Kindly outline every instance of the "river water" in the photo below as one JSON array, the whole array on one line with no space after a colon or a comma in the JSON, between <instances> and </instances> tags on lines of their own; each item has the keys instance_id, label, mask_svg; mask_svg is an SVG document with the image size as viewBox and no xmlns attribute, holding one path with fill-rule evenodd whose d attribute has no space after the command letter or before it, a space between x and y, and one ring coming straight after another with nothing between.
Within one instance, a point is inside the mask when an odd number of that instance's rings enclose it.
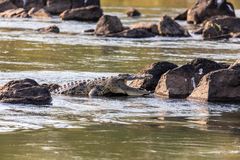
<instances>
[{"instance_id":1,"label":"river water","mask_svg":"<svg viewBox=\"0 0 240 160\"><path fill-rule=\"evenodd\" d=\"M49 106L0 104L0 160L50 159L112 159L169 159L184 160L188 159L205 160L240 160L240 108L238 104L203 103L184 100L171 100L154 97L140 98L123 97L105 98L96 98L53 96L53 105ZM12 80L26 78L32 78L41 83L64 83L82 79L91 79L97 77L114 75L118 73L136 73L146 65L158 61L169 61L180 65L190 61L194 58L200 57L209 58L221 62L233 63L240 55L240 38L228 41L202 41L201 37L194 35L190 38L166 38L128 39L106 38L92 36L83 34L83 30L94 28L96 24L83 22L67 21L61 21L57 16L50 20L30 19L0 19L0 85ZM167 14L173 16L181 12L194 1L158 0L134 0L130 1L122 0L102 0L105 14L118 15L125 25L141 21L150 21L157 22L160 15ZM53 24L58 25L62 34L40 34L34 31L36 28L45 27ZM128 6L137 6L143 13L143 17L135 19L127 18L124 13ZM240 8L240 2L234 1L236 8ZM179 22L191 29L185 22ZM240 16L240 10L237 10L237 15Z\"/></svg>"}]
</instances>

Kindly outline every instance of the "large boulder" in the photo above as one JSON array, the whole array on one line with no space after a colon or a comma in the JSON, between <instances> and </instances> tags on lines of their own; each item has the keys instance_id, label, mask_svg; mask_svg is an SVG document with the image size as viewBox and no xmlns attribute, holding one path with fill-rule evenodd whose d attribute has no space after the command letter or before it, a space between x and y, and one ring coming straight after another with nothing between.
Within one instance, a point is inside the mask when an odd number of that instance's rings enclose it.
<instances>
[{"instance_id":1,"label":"large boulder","mask_svg":"<svg viewBox=\"0 0 240 160\"><path fill-rule=\"evenodd\" d=\"M124 28L120 20L117 16L116 16L105 15L101 17L97 23L95 31L96 36L97 35L106 35L114 33L122 32L124 29Z\"/></svg>"},{"instance_id":2,"label":"large boulder","mask_svg":"<svg viewBox=\"0 0 240 160\"><path fill-rule=\"evenodd\" d=\"M32 9L28 11L28 15L32 17L33 18L39 18L46 19L51 18L51 14L44 9L42 8L43 9L32 8Z\"/></svg>"},{"instance_id":3,"label":"large boulder","mask_svg":"<svg viewBox=\"0 0 240 160\"><path fill-rule=\"evenodd\" d=\"M72 4L71 0L47 0L46 8L44 8L52 14L59 14L65 11L66 10L71 9L72 5Z\"/></svg>"},{"instance_id":4,"label":"large boulder","mask_svg":"<svg viewBox=\"0 0 240 160\"><path fill-rule=\"evenodd\" d=\"M1 1L0 2L0 12L3 12L7 10L13 9L17 9L17 7L9 0L3 0Z\"/></svg>"},{"instance_id":5,"label":"large boulder","mask_svg":"<svg viewBox=\"0 0 240 160\"><path fill-rule=\"evenodd\" d=\"M213 16L225 15L230 16L234 16L235 18L235 13L233 5L225 0L217 1L219 0L198 0L198 4L197 2L193 7L188 10L187 17L187 22L190 23L198 24L203 22L205 20Z\"/></svg>"},{"instance_id":6,"label":"large boulder","mask_svg":"<svg viewBox=\"0 0 240 160\"><path fill-rule=\"evenodd\" d=\"M46 88L41 86L35 81L31 79L25 79L23 80L11 81L6 84L2 87L0 89L0 102L5 103L11 103L18 104L16 103L29 104L42 105L46 105L50 104L52 100L49 90Z\"/></svg>"},{"instance_id":7,"label":"large boulder","mask_svg":"<svg viewBox=\"0 0 240 160\"><path fill-rule=\"evenodd\" d=\"M156 36L156 35L150 32L146 29L127 29L121 32L110 34L106 35L107 37L111 37L126 38L147 38Z\"/></svg>"},{"instance_id":8,"label":"large boulder","mask_svg":"<svg viewBox=\"0 0 240 160\"><path fill-rule=\"evenodd\" d=\"M219 70L212 72L211 72L203 77L198 86L197 86L189 97L191 99L195 99L213 102L229 102L233 103L240 102L240 70L228 69L221 69L223 70Z\"/></svg>"},{"instance_id":9,"label":"large boulder","mask_svg":"<svg viewBox=\"0 0 240 160\"><path fill-rule=\"evenodd\" d=\"M207 59L201 58L197 58L187 64L169 71L163 75L162 76L155 90L155 94L162 96L166 96L170 98L186 98L190 95L193 90L199 83L202 77L210 72L226 68L225 66L216 62Z\"/></svg>"},{"instance_id":10,"label":"large boulder","mask_svg":"<svg viewBox=\"0 0 240 160\"><path fill-rule=\"evenodd\" d=\"M67 10L60 14L60 16L62 19L63 20L69 20L86 21L98 21L103 14L103 10L98 6L90 6L86 7L78 8Z\"/></svg>"},{"instance_id":11,"label":"large boulder","mask_svg":"<svg viewBox=\"0 0 240 160\"><path fill-rule=\"evenodd\" d=\"M240 18L233 17L227 16L216 16L218 17L213 17L208 20L205 21L203 27L203 31L202 36L203 34L203 39L208 40L213 40L225 38L230 38L232 33L239 33L240 31Z\"/></svg>"},{"instance_id":12,"label":"large boulder","mask_svg":"<svg viewBox=\"0 0 240 160\"><path fill-rule=\"evenodd\" d=\"M192 65L184 65L182 66L169 71L162 75L155 90L155 93L156 95L170 98L187 98L191 93L194 88L194 69Z\"/></svg>"},{"instance_id":13,"label":"large boulder","mask_svg":"<svg viewBox=\"0 0 240 160\"><path fill-rule=\"evenodd\" d=\"M21 8L17 8L19 9L11 9L0 13L0 17L7 18L29 18L29 16L25 9Z\"/></svg>"},{"instance_id":14,"label":"large boulder","mask_svg":"<svg viewBox=\"0 0 240 160\"><path fill-rule=\"evenodd\" d=\"M178 67L178 66L172 63L168 62L158 62L149 65L143 69L140 73L141 74L151 74L152 76L152 78L148 78L141 80L136 80L132 81L129 85L135 88L141 88L145 89L149 91L154 91L157 85L159 80L163 74L170 70L174 69L174 68Z\"/></svg>"},{"instance_id":15,"label":"large boulder","mask_svg":"<svg viewBox=\"0 0 240 160\"><path fill-rule=\"evenodd\" d=\"M179 37L188 37L190 36L189 32L176 22L170 17L168 16L163 16L163 18L162 16L158 25L158 30L160 35L162 36Z\"/></svg>"}]
</instances>

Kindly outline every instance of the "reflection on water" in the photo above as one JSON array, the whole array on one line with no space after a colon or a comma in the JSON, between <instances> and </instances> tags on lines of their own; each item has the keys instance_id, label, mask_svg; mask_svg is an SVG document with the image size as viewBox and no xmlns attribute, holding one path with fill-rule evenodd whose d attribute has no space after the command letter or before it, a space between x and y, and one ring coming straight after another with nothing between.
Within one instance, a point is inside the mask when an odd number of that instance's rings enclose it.
<instances>
[{"instance_id":1,"label":"reflection on water","mask_svg":"<svg viewBox=\"0 0 240 160\"><path fill-rule=\"evenodd\" d=\"M223 104L205 103L183 100L170 100L158 98L153 96L133 98L129 97L98 98L53 96L53 105L47 106L0 104L0 136L1 160L21 159L110 159L175 159L180 160L190 159L203 160L207 159L226 160L240 160L240 109L238 104ZM158 61L170 61L180 65L198 57L209 58L221 62L231 63L240 57L239 50L239 39L228 41L220 41L214 42L202 41L201 37L194 35L190 38L163 38L159 37L143 39L122 39L97 37L83 34L83 30L94 28L95 23L75 22L71 21L63 22L55 16L53 20L21 19L1 19L0 24L0 84L2 85L11 80L26 78L36 79L40 83L64 83L81 79L91 79L97 77L114 75L121 72L137 72L146 65ZM105 13L119 16L125 25L141 21L150 21L157 22L160 15L168 14L172 16L183 11L186 7L191 5L194 1L158 0L134 0L130 1L124 0L102 0ZM53 24L59 25L62 34L40 34L34 31L37 28L49 26ZM127 18L124 13L128 6L137 6L143 13L143 17L136 19ZM240 8L239 1L233 1L236 7ZM185 22L179 22L183 25L187 26ZM238 9L236 14L240 15L240 11ZM188 26L190 31L193 26Z\"/></svg>"}]
</instances>

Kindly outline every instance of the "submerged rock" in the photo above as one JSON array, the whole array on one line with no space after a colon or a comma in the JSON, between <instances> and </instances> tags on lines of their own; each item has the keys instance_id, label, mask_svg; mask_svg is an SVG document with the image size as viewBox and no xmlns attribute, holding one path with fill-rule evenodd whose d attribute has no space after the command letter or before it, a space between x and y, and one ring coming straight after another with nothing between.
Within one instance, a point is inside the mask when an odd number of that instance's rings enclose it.
<instances>
[{"instance_id":1,"label":"submerged rock","mask_svg":"<svg viewBox=\"0 0 240 160\"><path fill-rule=\"evenodd\" d=\"M44 87L40 86L37 82L31 79L23 79L25 80L21 80L11 81L6 84L2 87L0 89L0 102L5 103L9 103L20 104L18 103L26 104L45 105L46 105L50 104L52 100L49 90Z\"/></svg>"},{"instance_id":2,"label":"submerged rock","mask_svg":"<svg viewBox=\"0 0 240 160\"><path fill-rule=\"evenodd\" d=\"M106 35L114 33L122 32L124 29L124 28L120 19L116 16L115 16L106 15L102 16L99 20L96 25L95 34L100 36L102 35Z\"/></svg>"},{"instance_id":3,"label":"submerged rock","mask_svg":"<svg viewBox=\"0 0 240 160\"><path fill-rule=\"evenodd\" d=\"M38 32L43 33L60 33L60 29L55 25L53 25L48 27L42 28L37 29Z\"/></svg>"},{"instance_id":4,"label":"submerged rock","mask_svg":"<svg viewBox=\"0 0 240 160\"><path fill-rule=\"evenodd\" d=\"M60 14L60 16L62 19L63 20L69 20L86 21L98 21L103 14L103 10L98 6L90 6L86 7L78 8L67 10Z\"/></svg>"},{"instance_id":5,"label":"submerged rock","mask_svg":"<svg viewBox=\"0 0 240 160\"><path fill-rule=\"evenodd\" d=\"M138 23L132 24L129 29L145 29L150 32L156 35L159 35L158 29L158 25L154 23L144 22L140 22Z\"/></svg>"},{"instance_id":6,"label":"submerged rock","mask_svg":"<svg viewBox=\"0 0 240 160\"><path fill-rule=\"evenodd\" d=\"M225 0L220 1L214 0L198 0L198 1L193 7L188 10L187 18L187 22L190 23L198 24L211 17L214 16L224 15L231 16L235 17L235 13L233 5Z\"/></svg>"},{"instance_id":7,"label":"submerged rock","mask_svg":"<svg viewBox=\"0 0 240 160\"><path fill-rule=\"evenodd\" d=\"M176 22L170 17L168 16L163 16L160 20L159 24L158 25L158 29L159 33L161 36L178 37L188 37L190 36L189 32Z\"/></svg>"},{"instance_id":8,"label":"submerged rock","mask_svg":"<svg viewBox=\"0 0 240 160\"><path fill-rule=\"evenodd\" d=\"M134 8L129 8L126 13L128 17L137 17L141 16L141 12L138 10Z\"/></svg>"},{"instance_id":9,"label":"submerged rock","mask_svg":"<svg viewBox=\"0 0 240 160\"><path fill-rule=\"evenodd\" d=\"M216 102L231 102L233 103L240 102L240 70L228 69L221 69L223 70L218 70L210 73L204 76L200 82L198 86L197 86L189 97L191 99L196 99L205 101Z\"/></svg>"},{"instance_id":10,"label":"submerged rock","mask_svg":"<svg viewBox=\"0 0 240 160\"><path fill-rule=\"evenodd\" d=\"M147 38L156 36L156 35L152 33L145 29L129 29L122 31L122 32L110 34L109 34L105 36L111 37L126 38Z\"/></svg>"},{"instance_id":11,"label":"submerged rock","mask_svg":"<svg viewBox=\"0 0 240 160\"><path fill-rule=\"evenodd\" d=\"M148 66L139 73L142 74L148 74L152 75L152 78L139 79L135 80L130 83L130 86L137 88L141 88L145 89L149 91L154 91L157 85L159 80L163 74L170 70L174 69L174 68L178 67L178 66L172 63L168 62L156 62L158 63L154 63Z\"/></svg>"}]
</instances>

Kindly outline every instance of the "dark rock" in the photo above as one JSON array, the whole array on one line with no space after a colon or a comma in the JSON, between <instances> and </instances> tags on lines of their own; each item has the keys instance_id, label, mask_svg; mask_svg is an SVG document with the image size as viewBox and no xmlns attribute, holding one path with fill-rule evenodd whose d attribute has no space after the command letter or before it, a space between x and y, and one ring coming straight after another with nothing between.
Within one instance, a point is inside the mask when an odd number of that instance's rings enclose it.
<instances>
[{"instance_id":1,"label":"dark rock","mask_svg":"<svg viewBox=\"0 0 240 160\"><path fill-rule=\"evenodd\" d=\"M98 21L103 14L103 10L98 6L89 6L87 7L78 8L67 10L65 10L62 14L61 12L60 16L62 19L63 20L69 20L86 21Z\"/></svg>"},{"instance_id":2,"label":"dark rock","mask_svg":"<svg viewBox=\"0 0 240 160\"><path fill-rule=\"evenodd\" d=\"M141 12L138 10L134 8L132 8L128 9L128 11L126 13L128 17L137 17L141 16Z\"/></svg>"},{"instance_id":3,"label":"dark rock","mask_svg":"<svg viewBox=\"0 0 240 160\"><path fill-rule=\"evenodd\" d=\"M205 22L203 28L203 38L206 40L215 40L225 38L230 38L231 36L231 34L240 32L240 18L231 17L227 16L216 16L218 17L213 17Z\"/></svg>"},{"instance_id":4,"label":"dark rock","mask_svg":"<svg viewBox=\"0 0 240 160\"><path fill-rule=\"evenodd\" d=\"M72 5L71 0L47 0L47 3L45 9L52 14L59 14L65 11L66 10L67 10L71 9Z\"/></svg>"},{"instance_id":5,"label":"dark rock","mask_svg":"<svg viewBox=\"0 0 240 160\"><path fill-rule=\"evenodd\" d=\"M93 5L101 7L99 6L101 6L100 1L101 0L87 0L85 4L85 6L92 6Z\"/></svg>"},{"instance_id":6,"label":"dark rock","mask_svg":"<svg viewBox=\"0 0 240 160\"><path fill-rule=\"evenodd\" d=\"M94 33L95 31L95 29L88 29L83 31L85 32L83 33Z\"/></svg>"},{"instance_id":7,"label":"dark rock","mask_svg":"<svg viewBox=\"0 0 240 160\"><path fill-rule=\"evenodd\" d=\"M0 2L0 12L3 12L7 10L13 9L17 9L17 7L9 0L3 0L1 1Z\"/></svg>"},{"instance_id":8,"label":"dark rock","mask_svg":"<svg viewBox=\"0 0 240 160\"><path fill-rule=\"evenodd\" d=\"M194 88L194 78L195 74L194 71L194 67L191 65L184 65L182 66L169 71L162 75L155 90L155 94L157 95L166 97L171 98L186 98L190 95Z\"/></svg>"},{"instance_id":9,"label":"dark rock","mask_svg":"<svg viewBox=\"0 0 240 160\"><path fill-rule=\"evenodd\" d=\"M159 35L158 29L158 25L154 23L142 22L138 22L140 23L136 23L132 25L131 25L129 29L145 29L150 32L156 35Z\"/></svg>"},{"instance_id":10,"label":"dark rock","mask_svg":"<svg viewBox=\"0 0 240 160\"><path fill-rule=\"evenodd\" d=\"M27 10L22 9L24 8L19 8L17 9L11 9L0 13L0 17L7 18L29 18L29 16L26 11Z\"/></svg>"},{"instance_id":11,"label":"dark rock","mask_svg":"<svg viewBox=\"0 0 240 160\"><path fill-rule=\"evenodd\" d=\"M42 28L37 29L38 32L43 33L60 33L60 29L55 25L53 25L48 27Z\"/></svg>"},{"instance_id":12,"label":"dark rock","mask_svg":"<svg viewBox=\"0 0 240 160\"><path fill-rule=\"evenodd\" d=\"M33 8L28 11L28 15L34 18L41 18L46 19L51 18L51 14L44 9L43 8L41 9Z\"/></svg>"},{"instance_id":13,"label":"dark rock","mask_svg":"<svg viewBox=\"0 0 240 160\"><path fill-rule=\"evenodd\" d=\"M188 8L187 10L182 13L181 13L175 17L174 16L174 20L187 20L187 18Z\"/></svg>"},{"instance_id":14,"label":"dark rock","mask_svg":"<svg viewBox=\"0 0 240 160\"><path fill-rule=\"evenodd\" d=\"M97 23L95 31L96 36L97 35L106 35L114 33L121 32L124 30L123 26L119 18L115 16L114 16L105 15L101 17Z\"/></svg>"},{"instance_id":15,"label":"dark rock","mask_svg":"<svg viewBox=\"0 0 240 160\"><path fill-rule=\"evenodd\" d=\"M46 88L50 91L48 92L52 92L60 88L61 86L57 84L42 84L41 86Z\"/></svg>"},{"instance_id":16,"label":"dark rock","mask_svg":"<svg viewBox=\"0 0 240 160\"><path fill-rule=\"evenodd\" d=\"M13 3L14 4L19 8L24 8L26 10L30 10L32 8L39 8L37 9L43 8L46 4L46 0L27 0L25 4L24 5L24 1L22 0L11 0Z\"/></svg>"},{"instance_id":17,"label":"dark rock","mask_svg":"<svg viewBox=\"0 0 240 160\"><path fill-rule=\"evenodd\" d=\"M212 72L211 72L203 77L198 86L197 86L189 97L191 99L196 99L205 101L216 102L229 102L233 103L240 102L240 70L228 69L221 69L223 70L219 70Z\"/></svg>"},{"instance_id":18,"label":"dark rock","mask_svg":"<svg viewBox=\"0 0 240 160\"><path fill-rule=\"evenodd\" d=\"M189 37L190 35L188 31L181 26L170 17L168 16L163 16L160 20L159 24L158 25L158 30L160 35L162 36L179 37Z\"/></svg>"},{"instance_id":19,"label":"dark rock","mask_svg":"<svg viewBox=\"0 0 240 160\"><path fill-rule=\"evenodd\" d=\"M109 34L105 36L109 37L113 37L124 38L147 38L156 36L156 35L152 33L145 29L127 29L129 30L125 30L121 32L117 33Z\"/></svg>"},{"instance_id":20,"label":"dark rock","mask_svg":"<svg viewBox=\"0 0 240 160\"><path fill-rule=\"evenodd\" d=\"M41 87L36 81L29 79L25 79L23 80L11 81L9 82L0 89L0 102L5 103L12 103L16 104L20 103L25 104L47 105L51 103L52 99L49 91L45 87Z\"/></svg>"},{"instance_id":21,"label":"dark rock","mask_svg":"<svg viewBox=\"0 0 240 160\"><path fill-rule=\"evenodd\" d=\"M216 4L220 1L212 0L199 0L192 8L188 10L187 19L188 23L192 23L197 24L201 23L205 20L213 16L225 15L230 16L234 16L235 18L235 13L233 5L225 0L223 0L221 4Z\"/></svg>"},{"instance_id":22,"label":"dark rock","mask_svg":"<svg viewBox=\"0 0 240 160\"><path fill-rule=\"evenodd\" d=\"M159 80L163 74L170 70L174 69L174 68L178 67L178 66L172 63L166 62L156 62L158 63L154 63L148 66L139 73L142 74L151 74L152 76L152 78L148 78L141 80L135 80L131 82L130 86L134 87L135 88L141 88L145 89L149 91L154 91L157 85Z\"/></svg>"},{"instance_id":23,"label":"dark rock","mask_svg":"<svg viewBox=\"0 0 240 160\"><path fill-rule=\"evenodd\" d=\"M195 77L194 75L195 86L196 88L196 86L199 82L203 76L213 71L220 70L218 69L223 69L224 67L220 64L211 60L203 58L197 58L190 62L190 64L194 67Z\"/></svg>"}]
</instances>

